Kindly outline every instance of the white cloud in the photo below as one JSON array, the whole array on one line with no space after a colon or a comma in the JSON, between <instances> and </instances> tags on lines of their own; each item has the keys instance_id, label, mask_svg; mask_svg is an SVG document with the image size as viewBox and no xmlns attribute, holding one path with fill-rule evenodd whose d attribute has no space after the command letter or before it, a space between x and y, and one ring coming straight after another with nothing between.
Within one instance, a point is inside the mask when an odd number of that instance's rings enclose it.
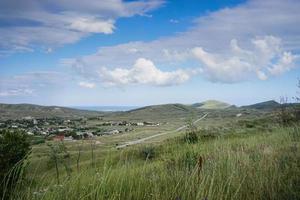
<instances>
[{"instance_id":1,"label":"white cloud","mask_svg":"<svg viewBox=\"0 0 300 200\"><path fill-rule=\"evenodd\" d=\"M262 38L252 40L253 45L252 49L244 50L238 46L237 40L232 40L230 45L231 49L229 49L227 54L215 54L207 52L200 47L193 48L192 52L197 59L203 64L203 72L208 79L215 82L228 82L228 83L246 80L255 75L261 80L266 80L268 77L267 73L270 72L269 75L278 75L292 68L295 56L291 52L283 51L280 39L272 36L266 36Z\"/></svg>"},{"instance_id":2,"label":"white cloud","mask_svg":"<svg viewBox=\"0 0 300 200\"><path fill-rule=\"evenodd\" d=\"M81 18L79 18L75 20L70 24L71 29L72 29L84 32L94 33L98 33L111 34L115 28L114 24L114 20L101 21L93 19Z\"/></svg>"},{"instance_id":3,"label":"white cloud","mask_svg":"<svg viewBox=\"0 0 300 200\"><path fill-rule=\"evenodd\" d=\"M279 59L278 63L275 64L269 68L270 73L273 75L279 75L287 71L288 71L294 67L294 60L298 57L289 52L284 52L280 59Z\"/></svg>"},{"instance_id":4,"label":"white cloud","mask_svg":"<svg viewBox=\"0 0 300 200\"><path fill-rule=\"evenodd\" d=\"M57 72L49 71L39 71L41 72L36 72L26 73L18 75L12 76L0 76L0 96L2 97L17 96L31 96L36 94L41 91L49 91L51 88L56 86L61 88L61 87L65 82L69 82L69 77L66 76L66 74L62 74Z\"/></svg>"},{"instance_id":5,"label":"white cloud","mask_svg":"<svg viewBox=\"0 0 300 200\"><path fill-rule=\"evenodd\" d=\"M26 88L15 88L17 89L12 89L4 91L0 91L0 97L4 97L17 96L25 96L32 95L34 92L34 90Z\"/></svg>"},{"instance_id":6,"label":"white cloud","mask_svg":"<svg viewBox=\"0 0 300 200\"><path fill-rule=\"evenodd\" d=\"M263 72L261 71L257 71L256 73L258 78L261 80L267 80L268 79L267 75Z\"/></svg>"},{"instance_id":7,"label":"white cloud","mask_svg":"<svg viewBox=\"0 0 300 200\"><path fill-rule=\"evenodd\" d=\"M156 67L152 61L144 58L138 58L132 68L129 69L117 68L110 70L106 68L102 68L99 73L101 79L106 85L111 86L122 86L130 84L146 84L158 86L168 86L181 84L185 82L191 78L191 76L197 74L196 70L189 71L180 69L172 71L162 71Z\"/></svg>"},{"instance_id":8,"label":"white cloud","mask_svg":"<svg viewBox=\"0 0 300 200\"><path fill-rule=\"evenodd\" d=\"M100 47L98 51L93 54L74 58L65 59L64 62L85 76L94 76L94 72L99 69L99 62L103 66L110 68L114 66L130 66L132 62L142 57L147 58L160 66L185 66L186 62L193 60L191 50L197 47L201 47L206 57L201 59L207 62L216 62L210 67L204 66L203 75L207 77L212 81L225 82L237 82L257 77L262 80L274 75L283 73L292 69L297 57L295 54L300 51L300 14L300 1L294 0L281 1L281 0L264 1L258 0L251 0L236 7L228 8L209 13L195 20L193 27L184 32L176 34L175 36L166 37L148 42L131 42L112 46ZM211 67L216 64L219 67ZM230 49L227 47L230 43Z\"/></svg>"},{"instance_id":9,"label":"white cloud","mask_svg":"<svg viewBox=\"0 0 300 200\"><path fill-rule=\"evenodd\" d=\"M0 27L0 52L5 53L29 50L47 46L56 47L62 45L76 42L82 38L96 33L111 34L115 28L115 22L118 18L125 17L131 17L135 15L145 15L149 12L159 7L164 3L163 0L139 0L127 2L120 0L89 0L88 3L80 0L45 1L33 0L20 1L16 0L2 0L0 3L0 20L5 25Z\"/></svg>"},{"instance_id":10,"label":"white cloud","mask_svg":"<svg viewBox=\"0 0 300 200\"><path fill-rule=\"evenodd\" d=\"M88 82L84 81L82 81L78 83L78 85L85 88L89 88L90 89L95 88L96 84L95 86L95 83Z\"/></svg>"}]
</instances>

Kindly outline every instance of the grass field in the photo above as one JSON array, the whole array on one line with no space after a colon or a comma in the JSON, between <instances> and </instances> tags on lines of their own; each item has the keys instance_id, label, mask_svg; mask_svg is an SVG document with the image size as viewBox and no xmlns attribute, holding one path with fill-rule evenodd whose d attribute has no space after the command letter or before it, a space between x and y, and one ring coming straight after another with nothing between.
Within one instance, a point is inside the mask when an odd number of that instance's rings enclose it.
<instances>
[{"instance_id":1,"label":"grass field","mask_svg":"<svg viewBox=\"0 0 300 200\"><path fill-rule=\"evenodd\" d=\"M31 156L26 179L16 185L13 199L124 199L192 199L300 199L300 127L296 125L282 127L275 123L271 116L265 115L259 119L259 115L244 116L240 118L234 117L230 113L214 113L197 124L199 141L195 143L188 143L183 140L184 131L152 139L144 143L119 150L116 149L116 144L126 141L151 135L161 131L171 130L184 122L181 118L177 120L171 126L159 127L149 127L125 134L99 137L95 140L89 140L70 142L63 142L69 155L63 162L59 163L59 180L53 164L49 158L49 147L45 144L34 145ZM79 146L81 148L79 166L77 166L78 150ZM57 146L57 142L49 142Z\"/></svg>"}]
</instances>

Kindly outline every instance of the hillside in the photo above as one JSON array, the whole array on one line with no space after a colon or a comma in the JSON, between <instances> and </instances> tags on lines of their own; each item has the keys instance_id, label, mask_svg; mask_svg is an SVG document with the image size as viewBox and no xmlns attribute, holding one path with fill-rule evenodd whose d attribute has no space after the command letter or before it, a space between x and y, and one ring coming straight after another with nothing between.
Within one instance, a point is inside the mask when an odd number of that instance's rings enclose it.
<instances>
[{"instance_id":1,"label":"hillside","mask_svg":"<svg viewBox=\"0 0 300 200\"><path fill-rule=\"evenodd\" d=\"M0 119L19 119L28 116L39 118L52 117L72 118L83 117L91 117L95 116L104 115L109 118L113 120L125 120L129 119L138 120L148 120L155 121L163 119L184 118L197 114L202 114L203 111L208 110L222 111L222 109L226 109L232 108L234 111L236 108L247 109L252 109L269 111L273 109L278 108L280 104L275 101L268 101L251 105L236 107L227 103L219 101L213 100L210 100L199 103L196 103L191 105L177 104L171 104L153 105L127 111L109 112L94 111L88 110L84 110L73 108L54 106L44 106L29 104L0 104Z\"/></svg>"},{"instance_id":2,"label":"hillside","mask_svg":"<svg viewBox=\"0 0 300 200\"><path fill-rule=\"evenodd\" d=\"M273 100L269 100L271 101L267 101L254 104L245 106L240 107L242 108L253 109L270 110L275 109L279 107L280 105L279 103Z\"/></svg>"},{"instance_id":3,"label":"hillside","mask_svg":"<svg viewBox=\"0 0 300 200\"><path fill-rule=\"evenodd\" d=\"M227 103L215 100L209 100L199 103L192 104L192 108L193 107L200 109L224 109L230 107L231 105Z\"/></svg>"},{"instance_id":4,"label":"hillside","mask_svg":"<svg viewBox=\"0 0 300 200\"><path fill-rule=\"evenodd\" d=\"M118 117L121 119L129 118L132 119L141 120L139 119L150 120L155 121L163 119L171 119L175 117L177 118L182 117L186 117L190 115L194 114L198 112L197 109L193 108L193 107L181 104L164 104L160 105L156 105L148 106L124 112L119 112L112 115L116 115L113 117Z\"/></svg>"},{"instance_id":5,"label":"hillside","mask_svg":"<svg viewBox=\"0 0 300 200\"><path fill-rule=\"evenodd\" d=\"M90 111L84 110L75 109L71 108L54 106L44 106L29 104L0 104L0 119L19 119L28 116L39 118L60 117L65 118L88 117L94 116L98 116L103 114L103 112Z\"/></svg>"}]
</instances>

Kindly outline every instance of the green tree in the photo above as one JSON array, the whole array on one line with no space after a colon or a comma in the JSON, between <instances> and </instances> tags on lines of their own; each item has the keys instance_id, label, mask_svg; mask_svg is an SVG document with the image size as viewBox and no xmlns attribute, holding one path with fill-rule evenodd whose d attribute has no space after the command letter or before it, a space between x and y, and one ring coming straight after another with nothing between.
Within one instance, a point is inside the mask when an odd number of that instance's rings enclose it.
<instances>
[{"instance_id":1,"label":"green tree","mask_svg":"<svg viewBox=\"0 0 300 200\"><path fill-rule=\"evenodd\" d=\"M25 168L24 161L29 153L31 148L30 147L30 142L28 136L25 132L16 130L14 131L4 130L0 130L0 182L1 180L0 197L3 198L7 198L12 188L15 184L21 177L20 177L23 173Z\"/></svg>"}]
</instances>

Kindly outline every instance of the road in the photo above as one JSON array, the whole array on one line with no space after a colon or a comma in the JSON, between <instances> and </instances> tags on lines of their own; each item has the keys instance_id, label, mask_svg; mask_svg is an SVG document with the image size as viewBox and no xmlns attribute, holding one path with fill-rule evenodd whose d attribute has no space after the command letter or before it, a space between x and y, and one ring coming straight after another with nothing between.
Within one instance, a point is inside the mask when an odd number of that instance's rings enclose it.
<instances>
[{"instance_id":1,"label":"road","mask_svg":"<svg viewBox=\"0 0 300 200\"><path fill-rule=\"evenodd\" d=\"M172 131L170 131L162 133L157 134L143 138L137 140L129 141L121 145L119 145L115 148L119 149L124 148L128 146L138 144L150 139L164 135L173 133L178 132L186 128L186 125L184 125ZM204 119L208 114L207 112L206 114L205 114L201 117L193 122L195 124L200 121Z\"/></svg>"}]
</instances>

